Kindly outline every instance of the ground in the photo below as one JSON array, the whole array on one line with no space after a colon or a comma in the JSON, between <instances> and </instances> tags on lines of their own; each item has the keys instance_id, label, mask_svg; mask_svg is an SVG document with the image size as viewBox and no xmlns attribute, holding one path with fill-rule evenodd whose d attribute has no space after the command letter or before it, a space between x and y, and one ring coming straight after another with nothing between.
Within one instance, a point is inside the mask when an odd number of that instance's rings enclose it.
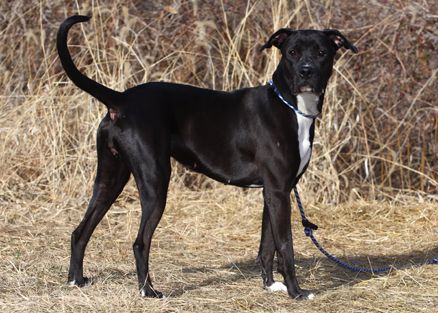
<instances>
[{"instance_id":1,"label":"ground","mask_svg":"<svg viewBox=\"0 0 438 313\"><path fill-rule=\"evenodd\" d=\"M296 301L281 293L269 293L262 288L260 270L255 261L257 255L261 220L261 197L259 191L220 186L202 191L171 188L166 211L155 236L151 256L151 267L155 287L166 294L165 300L140 298L137 289L132 244L139 221L139 205L135 196L124 196L110 211L92 237L85 258L85 275L91 276L96 283L86 288L68 287L66 283L69 255L69 235L79 221L86 205L86 197L56 204L39 200L0 203L1 223L0 278L0 312L280 312L409 312L432 312L438 305L438 265L418 266L428 258L437 255L436 234L438 223L436 205L419 203L406 205L358 202L332 206L313 204L307 207L309 218L321 227L315 234L326 248L346 260L363 265L395 264L396 268L391 273L383 275L354 274L337 267L320 254L304 234L295 207L292 224L294 235L297 272L301 287L316 291L315 301Z\"/></svg>"}]
</instances>

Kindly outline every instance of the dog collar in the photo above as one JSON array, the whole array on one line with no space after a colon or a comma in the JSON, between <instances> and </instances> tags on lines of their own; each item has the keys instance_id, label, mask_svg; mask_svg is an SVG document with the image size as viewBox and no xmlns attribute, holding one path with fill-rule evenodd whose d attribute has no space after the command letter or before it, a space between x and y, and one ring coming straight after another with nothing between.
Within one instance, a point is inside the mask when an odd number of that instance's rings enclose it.
<instances>
[{"instance_id":1,"label":"dog collar","mask_svg":"<svg viewBox=\"0 0 438 313\"><path fill-rule=\"evenodd\" d=\"M275 85L273 81L274 80L269 80L268 83L281 101L285 104L296 113L304 117L311 119L316 119L319 115L320 114L315 115L307 114L301 111L288 102L281 94Z\"/></svg>"}]
</instances>

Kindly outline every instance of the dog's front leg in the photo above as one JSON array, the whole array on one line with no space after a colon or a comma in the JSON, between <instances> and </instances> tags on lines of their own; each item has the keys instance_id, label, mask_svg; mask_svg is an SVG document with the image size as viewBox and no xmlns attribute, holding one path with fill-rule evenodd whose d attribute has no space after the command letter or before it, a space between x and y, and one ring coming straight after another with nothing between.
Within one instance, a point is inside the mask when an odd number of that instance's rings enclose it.
<instances>
[{"instance_id":1,"label":"dog's front leg","mask_svg":"<svg viewBox=\"0 0 438 313\"><path fill-rule=\"evenodd\" d=\"M275 246L272 234L268 208L265 201L263 210L262 225L261 238L258 257L257 256L257 260L261 267L263 283L266 288L269 288L274 282L272 270L273 270L273 260L275 252Z\"/></svg>"},{"instance_id":2,"label":"dog's front leg","mask_svg":"<svg viewBox=\"0 0 438 313\"><path fill-rule=\"evenodd\" d=\"M261 267L262 272L262 276L264 287L269 291L274 292L278 291L287 292L286 286L281 282L275 282L273 276L273 265L274 257L276 249L274 239L272 234L272 230L269 215L269 209L265 201L263 211L261 238L258 257L257 256L257 260ZM278 271L283 274L284 272L281 267L282 260L281 256L277 253L278 263Z\"/></svg>"},{"instance_id":3,"label":"dog's front leg","mask_svg":"<svg viewBox=\"0 0 438 313\"><path fill-rule=\"evenodd\" d=\"M280 271L284 278L288 293L292 298L299 299L311 299L315 296L310 292L300 288L296 277L292 235L291 228L291 215L290 192L286 190L282 190L275 188L270 188L265 186L264 192L265 204L268 212L271 225L272 234L277 252L279 257L279 265Z\"/></svg>"}]
</instances>

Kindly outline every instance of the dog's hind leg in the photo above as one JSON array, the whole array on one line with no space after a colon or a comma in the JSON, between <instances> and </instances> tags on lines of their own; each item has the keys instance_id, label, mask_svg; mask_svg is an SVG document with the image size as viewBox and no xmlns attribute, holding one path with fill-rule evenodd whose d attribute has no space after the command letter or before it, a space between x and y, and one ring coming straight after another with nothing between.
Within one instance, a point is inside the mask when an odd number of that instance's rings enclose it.
<instances>
[{"instance_id":1,"label":"dog's hind leg","mask_svg":"<svg viewBox=\"0 0 438 313\"><path fill-rule=\"evenodd\" d=\"M146 297L153 297L162 298L163 294L153 288L149 272L149 257L151 241L154 232L161 218L165 205L165 200L157 201L156 208L151 213L149 219L143 223L143 217L138 234L133 246L134 253L136 260L136 265L141 296Z\"/></svg>"},{"instance_id":2,"label":"dog's hind leg","mask_svg":"<svg viewBox=\"0 0 438 313\"><path fill-rule=\"evenodd\" d=\"M128 180L130 175L130 171L123 161L113 154L108 146L108 136L99 130L97 143L98 161L97 172L93 190L93 194L86 212L82 220L71 236L71 254L68 281L70 285L83 286L89 283L89 279L83 276L83 260L86 247L89 240L95 228L104 216L110 207L122 191Z\"/></svg>"},{"instance_id":3,"label":"dog's hind leg","mask_svg":"<svg viewBox=\"0 0 438 313\"><path fill-rule=\"evenodd\" d=\"M135 258L140 292L143 297L163 297L162 293L153 288L149 270L149 255L152 236L160 220L165 207L167 195L167 190L170 177L170 156L167 151L160 150L156 157L152 157L151 150L146 153L138 152L145 157L142 162L136 162L133 166L133 171L139 191L142 211L140 225L137 237L133 245L133 249ZM151 158L147 157L148 154Z\"/></svg>"}]
</instances>

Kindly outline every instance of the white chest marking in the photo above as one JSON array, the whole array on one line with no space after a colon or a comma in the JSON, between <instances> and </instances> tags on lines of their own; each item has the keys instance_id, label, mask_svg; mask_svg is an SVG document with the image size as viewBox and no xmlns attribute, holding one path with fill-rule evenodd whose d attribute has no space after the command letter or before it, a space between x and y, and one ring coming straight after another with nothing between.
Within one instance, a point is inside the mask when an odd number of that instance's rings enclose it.
<instances>
[{"instance_id":1,"label":"white chest marking","mask_svg":"<svg viewBox=\"0 0 438 313\"><path fill-rule=\"evenodd\" d=\"M298 138L299 146L300 162L299 169L296 176L299 176L302 172L304 168L310 160L312 148L310 142L310 129L314 121L313 119L305 117L301 115L296 113L297 120L298 124ZM297 103L298 109L302 112L312 114L317 114L317 106L319 97L317 95L310 93L302 93L297 95Z\"/></svg>"}]
</instances>

